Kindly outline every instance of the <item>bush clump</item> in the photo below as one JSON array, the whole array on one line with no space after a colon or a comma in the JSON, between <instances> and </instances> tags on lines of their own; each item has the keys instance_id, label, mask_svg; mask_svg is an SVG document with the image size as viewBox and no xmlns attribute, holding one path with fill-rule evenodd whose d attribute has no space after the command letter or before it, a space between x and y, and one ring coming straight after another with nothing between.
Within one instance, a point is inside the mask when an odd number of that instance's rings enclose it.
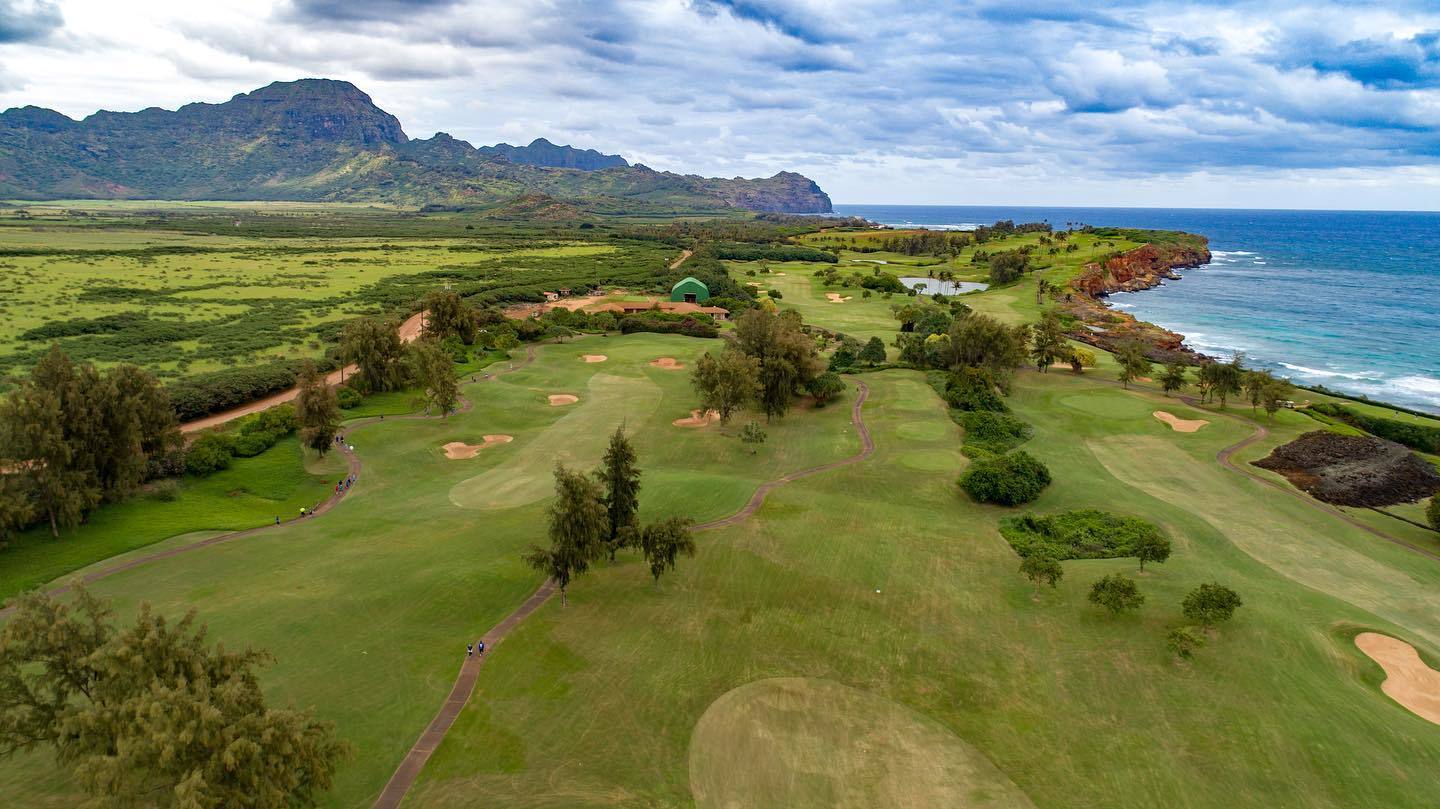
<instances>
[{"instance_id":1,"label":"bush clump","mask_svg":"<svg viewBox=\"0 0 1440 809\"><path fill-rule=\"evenodd\" d=\"M1029 424L1010 414L991 411L969 411L962 414L960 421L965 431L965 448L977 448L985 452L998 455L1008 452L1028 440L1033 430Z\"/></svg>"},{"instance_id":2,"label":"bush clump","mask_svg":"<svg viewBox=\"0 0 1440 809\"><path fill-rule=\"evenodd\" d=\"M975 461L960 478L959 485L971 498L979 502L1011 506L1029 502L1035 499L1051 481L1051 476L1044 464L1024 451L1018 450L1008 454Z\"/></svg>"},{"instance_id":3,"label":"bush clump","mask_svg":"<svg viewBox=\"0 0 1440 809\"><path fill-rule=\"evenodd\" d=\"M1039 552L1062 560L1116 558L1135 556L1139 547L1146 542L1163 536L1161 530L1153 524L1140 518L1118 515L1095 509L1081 509L1043 516L1029 514L1001 519L1000 532L1020 556L1025 558Z\"/></svg>"}]
</instances>

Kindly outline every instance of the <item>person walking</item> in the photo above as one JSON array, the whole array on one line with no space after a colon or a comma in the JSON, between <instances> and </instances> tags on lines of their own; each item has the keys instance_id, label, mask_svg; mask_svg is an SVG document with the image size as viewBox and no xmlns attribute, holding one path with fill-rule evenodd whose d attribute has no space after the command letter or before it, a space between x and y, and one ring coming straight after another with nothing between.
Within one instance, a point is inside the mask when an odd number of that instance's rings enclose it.
<instances>
[{"instance_id":1,"label":"person walking","mask_svg":"<svg viewBox=\"0 0 1440 809\"><path fill-rule=\"evenodd\" d=\"M485 648L485 644L483 639L478 641L478 651L480 655L483 655Z\"/></svg>"},{"instance_id":2,"label":"person walking","mask_svg":"<svg viewBox=\"0 0 1440 809\"><path fill-rule=\"evenodd\" d=\"M474 647L472 643L467 643L467 657L472 657L474 653Z\"/></svg>"}]
</instances>

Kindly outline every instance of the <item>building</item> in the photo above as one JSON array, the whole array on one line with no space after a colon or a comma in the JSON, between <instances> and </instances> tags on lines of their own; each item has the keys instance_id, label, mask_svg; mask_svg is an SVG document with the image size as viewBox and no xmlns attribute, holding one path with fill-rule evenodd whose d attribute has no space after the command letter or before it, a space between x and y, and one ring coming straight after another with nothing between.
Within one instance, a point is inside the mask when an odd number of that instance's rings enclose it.
<instances>
[{"instance_id":1,"label":"building","mask_svg":"<svg viewBox=\"0 0 1440 809\"><path fill-rule=\"evenodd\" d=\"M686 277L672 287L670 300L677 303L681 302L698 304L710 300L710 294L707 285L693 277Z\"/></svg>"}]
</instances>

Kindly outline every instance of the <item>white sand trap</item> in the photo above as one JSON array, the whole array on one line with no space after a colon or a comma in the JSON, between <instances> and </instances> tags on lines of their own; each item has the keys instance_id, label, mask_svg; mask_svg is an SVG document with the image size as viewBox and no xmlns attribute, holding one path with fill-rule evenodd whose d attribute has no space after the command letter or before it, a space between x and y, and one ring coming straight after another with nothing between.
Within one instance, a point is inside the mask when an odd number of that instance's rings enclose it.
<instances>
[{"instance_id":1,"label":"white sand trap","mask_svg":"<svg viewBox=\"0 0 1440 809\"><path fill-rule=\"evenodd\" d=\"M838 293L830 292L825 294L830 303L842 303L851 300L854 296L842 296Z\"/></svg>"},{"instance_id":2,"label":"white sand trap","mask_svg":"<svg viewBox=\"0 0 1440 809\"><path fill-rule=\"evenodd\" d=\"M784 272L774 272L773 275L780 276L784 276L787 274Z\"/></svg>"},{"instance_id":3,"label":"white sand trap","mask_svg":"<svg viewBox=\"0 0 1440 809\"><path fill-rule=\"evenodd\" d=\"M672 425L682 427L702 427L717 422L721 416L716 410L711 410L703 412L699 409L693 409L689 417L673 420Z\"/></svg>"},{"instance_id":4,"label":"white sand trap","mask_svg":"<svg viewBox=\"0 0 1440 809\"><path fill-rule=\"evenodd\" d=\"M511 435L485 435L482 443L473 445L462 442L451 442L444 445L443 450L448 459L469 459L474 457L482 450L497 444L509 443L514 439Z\"/></svg>"},{"instance_id":5,"label":"white sand trap","mask_svg":"<svg viewBox=\"0 0 1440 809\"><path fill-rule=\"evenodd\" d=\"M682 363L678 362L675 358L669 357L660 357L650 362L650 366L672 370L678 370L687 367Z\"/></svg>"},{"instance_id":6,"label":"white sand trap","mask_svg":"<svg viewBox=\"0 0 1440 809\"><path fill-rule=\"evenodd\" d=\"M554 406L561 406L573 404L578 402L578 396L567 394L552 394L548 396L549 405Z\"/></svg>"},{"instance_id":7,"label":"white sand trap","mask_svg":"<svg viewBox=\"0 0 1440 809\"><path fill-rule=\"evenodd\" d=\"M1386 678L1382 685L1382 691L1411 712L1433 723L1440 724L1440 673L1425 664L1411 644L1389 636L1365 631L1354 638L1356 646L1385 670Z\"/></svg>"},{"instance_id":8,"label":"white sand trap","mask_svg":"<svg viewBox=\"0 0 1440 809\"><path fill-rule=\"evenodd\" d=\"M583 361L587 363L597 363L606 361L609 358L605 355L595 354L587 354L582 357Z\"/></svg>"},{"instance_id":9,"label":"white sand trap","mask_svg":"<svg viewBox=\"0 0 1440 809\"><path fill-rule=\"evenodd\" d=\"M1167 424L1176 432L1193 433L1210 423L1207 419L1191 420L1181 419L1166 411L1154 411L1152 415L1159 420Z\"/></svg>"}]
</instances>

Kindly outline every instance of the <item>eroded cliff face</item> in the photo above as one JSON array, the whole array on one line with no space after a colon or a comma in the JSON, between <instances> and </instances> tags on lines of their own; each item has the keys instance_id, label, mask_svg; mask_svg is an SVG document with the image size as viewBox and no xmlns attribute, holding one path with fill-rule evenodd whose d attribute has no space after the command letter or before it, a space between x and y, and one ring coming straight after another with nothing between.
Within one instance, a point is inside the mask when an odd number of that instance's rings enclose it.
<instances>
[{"instance_id":1,"label":"eroded cliff face","mask_svg":"<svg viewBox=\"0 0 1440 809\"><path fill-rule=\"evenodd\" d=\"M1144 344L1151 359L1161 362L1181 361L1195 363L1208 359L1184 345L1184 335L1159 327L1107 306L1102 299L1110 293L1139 291L1157 286L1166 280L1179 280L1178 269L1197 267L1210 262L1211 254L1203 238L1195 236L1193 241L1170 244L1147 244L1110 258L1102 264L1091 264L1071 282L1072 291L1065 294L1061 309L1076 318L1080 326L1070 334L1075 339L1109 350L1131 341Z\"/></svg>"},{"instance_id":2,"label":"eroded cliff face","mask_svg":"<svg viewBox=\"0 0 1440 809\"><path fill-rule=\"evenodd\" d=\"M1177 269L1197 267L1210 262L1211 254L1207 246L1186 244L1162 245L1147 244L1108 259L1103 265L1093 264L1071 282L1072 287L1091 298L1114 292L1129 292L1152 288L1167 279L1176 280L1180 278Z\"/></svg>"}]
</instances>

